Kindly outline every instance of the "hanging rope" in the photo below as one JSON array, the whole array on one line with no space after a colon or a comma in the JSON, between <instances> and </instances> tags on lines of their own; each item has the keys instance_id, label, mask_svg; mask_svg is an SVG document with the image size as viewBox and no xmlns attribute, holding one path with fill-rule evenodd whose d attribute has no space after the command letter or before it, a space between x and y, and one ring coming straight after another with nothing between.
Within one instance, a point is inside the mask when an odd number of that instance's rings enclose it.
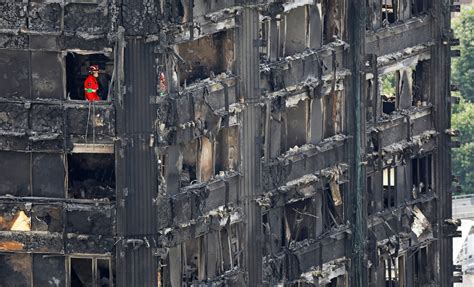
<instances>
[{"instance_id":1,"label":"hanging rope","mask_svg":"<svg viewBox=\"0 0 474 287\"><path fill-rule=\"evenodd\" d=\"M88 114L86 126L85 141L87 145L88 137L88 129L90 117L91 111L91 103L89 100L88 107Z\"/></svg>"}]
</instances>

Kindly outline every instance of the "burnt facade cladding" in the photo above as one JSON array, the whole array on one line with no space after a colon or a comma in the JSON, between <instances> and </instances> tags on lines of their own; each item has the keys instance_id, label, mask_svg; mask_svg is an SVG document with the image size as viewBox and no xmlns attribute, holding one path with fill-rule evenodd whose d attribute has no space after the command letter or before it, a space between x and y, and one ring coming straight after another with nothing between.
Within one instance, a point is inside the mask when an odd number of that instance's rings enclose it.
<instances>
[{"instance_id":1,"label":"burnt facade cladding","mask_svg":"<svg viewBox=\"0 0 474 287\"><path fill-rule=\"evenodd\" d=\"M437 286L450 286L460 280L457 267L452 265L451 238L457 235L457 221L451 218L452 183L450 149L457 146L456 132L450 129L451 105L457 100L450 96L450 56L456 54L449 13L458 9L449 0L267 0L0 0L0 286ZM98 96L101 101L86 102L83 83L92 64L100 69Z\"/></svg>"}]
</instances>

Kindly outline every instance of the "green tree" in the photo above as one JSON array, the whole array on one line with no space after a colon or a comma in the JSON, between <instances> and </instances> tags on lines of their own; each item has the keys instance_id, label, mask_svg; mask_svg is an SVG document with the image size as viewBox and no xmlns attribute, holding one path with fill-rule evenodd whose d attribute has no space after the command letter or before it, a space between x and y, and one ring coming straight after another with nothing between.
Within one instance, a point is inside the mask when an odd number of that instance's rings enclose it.
<instances>
[{"instance_id":1,"label":"green tree","mask_svg":"<svg viewBox=\"0 0 474 287\"><path fill-rule=\"evenodd\" d=\"M474 193L474 104L462 98L460 103L456 108L452 116L452 127L460 131L460 135L459 139L461 143L461 147L457 149L453 149L453 174L460 176L460 183L464 193Z\"/></svg>"},{"instance_id":2,"label":"green tree","mask_svg":"<svg viewBox=\"0 0 474 287\"><path fill-rule=\"evenodd\" d=\"M474 102L474 9L469 6L463 6L461 14L459 17L453 19L452 24L455 34L460 40L461 57L457 58L453 58L452 65L452 82L458 85L462 96L469 101Z\"/></svg>"},{"instance_id":3,"label":"green tree","mask_svg":"<svg viewBox=\"0 0 474 287\"><path fill-rule=\"evenodd\" d=\"M452 124L453 128L459 130L461 134L459 138L462 147L453 150L453 174L460 175L460 183L464 193L474 193L474 30L474 9L468 6L463 6L461 15L453 19L452 24L455 34L460 40L461 57L453 59L452 64L452 82L458 85L460 89L461 103L453 107Z\"/></svg>"}]
</instances>

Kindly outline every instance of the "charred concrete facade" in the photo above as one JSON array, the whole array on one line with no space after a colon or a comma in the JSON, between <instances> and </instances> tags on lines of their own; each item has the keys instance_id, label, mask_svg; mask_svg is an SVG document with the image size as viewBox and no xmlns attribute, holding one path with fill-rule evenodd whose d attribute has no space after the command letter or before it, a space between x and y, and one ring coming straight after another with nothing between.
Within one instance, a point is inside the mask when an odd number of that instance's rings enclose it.
<instances>
[{"instance_id":1,"label":"charred concrete facade","mask_svg":"<svg viewBox=\"0 0 474 287\"><path fill-rule=\"evenodd\" d=\"M350 0L293 0L283 1L203 0L13 0L0 3L0 286L393 286L451 286L458 278L452 265L451 238L456 235L456 222L451 219L451 195L450 148L456 145L450 125L451 98L449 69L452 45L456 44L450 29L450 11L457 9L448 0ZM89 64L100 65L100 101L91 105L84 101L82 84Z\"/></svg>"}]
</instances>

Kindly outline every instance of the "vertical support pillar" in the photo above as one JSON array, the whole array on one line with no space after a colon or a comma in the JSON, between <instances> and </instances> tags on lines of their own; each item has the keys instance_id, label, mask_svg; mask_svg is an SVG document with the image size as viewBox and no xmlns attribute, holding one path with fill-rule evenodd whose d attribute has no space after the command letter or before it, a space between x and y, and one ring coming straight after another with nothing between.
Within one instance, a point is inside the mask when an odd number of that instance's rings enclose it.
<instances>
[{"instance_id":1,"label":"vertical support pillar","mask_svg":"<svg viewBox=\"0 0 474 287\"><path fill-rule=\"evenodd\" d=\"M238 26L238 72L240 81L238 87L239 94L241 102L245 102L245 109L243 112L241 134L241 157L242 155L240 188L241 196L241 205L246 215L243 244L244 252L244 268L247 273L247 286L261 286L262 282L262 234L261 211L254 199L260 192L260 164L261 152L259 146L261 145L260 134L260 107L256 104L259 97L259 48L258 44L259 34L259 17L258 10L254 7L244 6L241 13L237 18Z\"/></svg>"},{"instance_id":2,"label":"vertical support pillar","mask_svg":"<svg viewBox=\"0 0 474 287\"><path fill-rule=\"evenodd\" d=\"M353 122L351 125L353 138L352 143L352 147L350 152L353 164L351 168L351 188L354 192L352 198L353 216L352 225L353 231L352 252L352 282L351 286L363 287L367 285L366 259L367 215L365 193L365 187L366 176L365 169L362 165L366 144L365 135L366 131L365 126L365 101L367 89L365 87L365 75L363 71L365 60L365 42L366 10L366 1L360 0L349 1L351 13L348 13L349 23L348 37L351 45L351 49L349 61L351 68L351 92L349 101L353 103L354 110L348 115Z\"/></svg>"},{"instance_id":3,"label":"vertical support pillar","mask_svg":"<svg viewBox=\"0 0 474 287\"><path fill-rule=\"evenodd\" d=\"M438 266L433 270L440 270L440 272L435 272L434 277L439 286L453 286L452 280L452 239L446 237L443 230L444 220L452 217L452 201L450 192L451 184L451 162L449 146L450 138L443 132L450 128L451 104L448 100L450 93L450 45L443 45L443 39L444 33L450 29L450 1L446 0L438 0L433 3L434 13L433 30L433 38L436 44L432 48L432 62L431 71L437 71L432 74L431 85L432 98L434 106L434 125L439 134L437 138L437 152L433 155L434 175L434 190L438 196L436 203L438 233L438 239L433 246L433 252L435 252L435 261Z\"/></svg>"},{"instance_id":4,"label":"vertical support pillar","mask_svg":"<svg viewBox=\"0 0 474 287\"><path fill-rule=\"evenodd\" d=\"M155 241L153 237L157 234L158 228L157 208L155 204L158 188L158 165L153 143L156 109L150 102L150 95L156 94L157 79L155 63L154 44L146 43L143 38L130 36L126 38L126 45L123 56L124 77L126 90L119 98L123 100L116 108L117 122L117 132L118 140L116 144L117 155L116 160L117 179L116 183L117 195L117 235L119 239L116 245L117 249L117 286L156 286L158 265L153 250Z\"/></svg>"}]
</instances>

